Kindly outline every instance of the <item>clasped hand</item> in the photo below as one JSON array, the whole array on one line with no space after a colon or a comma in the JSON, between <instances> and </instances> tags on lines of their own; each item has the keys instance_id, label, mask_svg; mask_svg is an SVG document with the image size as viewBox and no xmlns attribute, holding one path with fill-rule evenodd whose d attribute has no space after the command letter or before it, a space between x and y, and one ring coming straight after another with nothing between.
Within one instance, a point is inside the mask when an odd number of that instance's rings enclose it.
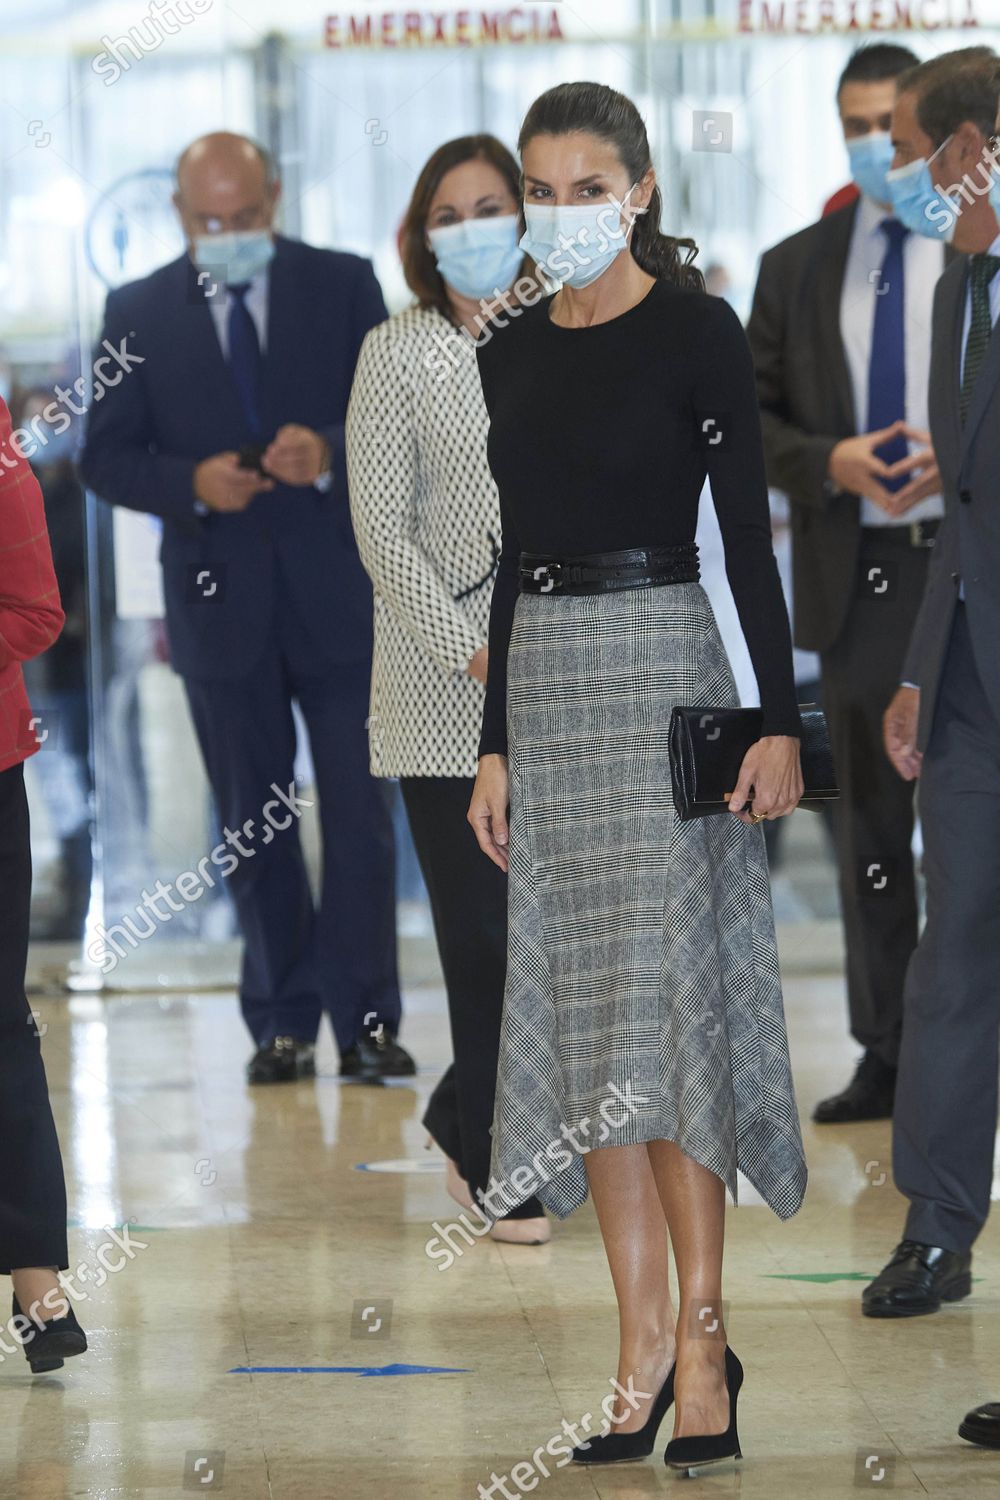
<instances>
[{"instance_id":1,"label":"clasped hand","mask_svg":"<svg viewBox=\"0 0 1000 1500\"><path fill-rule=\"evenodd\" d=\"M193 484L196 497L212 511L231 512L245 510L257 494L273 490L276 481L292 486L308 486L314 484L329 463L329 448L325 438L311 429L295 424L284 424L261 456L262 475L257 469L240 467L238 453L231 451L222 452L202 461L194 469Z\"/></svg>"},{"instance_id":2,"label":"clasped hand","mask_svg":"<svg viewBox=\"0 0 1000 1500\"><path fill-rule=\"evenodd\" d=\"M898 420L889 427L843 440L836 445L830 455L828 467L830 477L841 490L867 498L891 518L902 516L922 499L940 492L941 480L928 431L909 426L904 420ZM890 465L879 457L876 450L900 435L921 446ZM898 491L886 489L886 483L906 476L913 476Z\"/></svg>"}]
</instances>

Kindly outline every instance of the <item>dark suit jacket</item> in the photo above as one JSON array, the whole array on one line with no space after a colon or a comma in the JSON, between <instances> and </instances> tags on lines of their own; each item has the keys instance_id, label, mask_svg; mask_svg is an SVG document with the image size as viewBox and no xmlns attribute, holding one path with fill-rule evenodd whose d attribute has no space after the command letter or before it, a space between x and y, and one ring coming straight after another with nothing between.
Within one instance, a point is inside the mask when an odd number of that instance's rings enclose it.
<instances>
[{"instance_id":1,"label":"dark suit jacket","mask_svg":"<svg viewBox=\"0 0 1000 1500\"><path fill-rule=\"evenodd\" d=\"M857 496L833 492L827 480L828 457L838 441L856 432L851 382L840 330L840 296L857 206L854 202L783 241L763 255L747 330L755 362L769 483L789 494L793 565L794 634L797 646L821 652L834 643L842 627L855 588L859 541L859 502Z\"/></svg>"},{"instance_id":2,"label":"dark suit jacket","mask_svg":"<svg viewBox=\"0 0 1000 1500\"><path fill-rule=\"evenodd\" d=\"M330 492L281 485L255 498L244 513L197 515L191 479L196 462L221 451L236 450L253 441L193 265L187 254L141 280L113 291L108 297L103 339L142 360L91 404L82 470L87 484L105 500L164 518L162 550L167 620L173 662L180 674L204 681L238 678L251 670L280 621L298 634L297 659L318 672L333 664L365 659L371 652L372 594L356 550L348 503L343 425L357 356L366 332L387 316L370 261L279 237L271 264L262 405L267 438L286 422L321 430L332 445L334 481ZM204 569L218 585L208 599L194 581Z\"/></svg>"},{"instance_id":3,"label":"dark suit jacket","mask_svg":"<svg viewBox=\"0 0 1000 1500\"><path fill-rule=\"evenodd\" d=\"M959 409L961 351L968 278L968 259L959 256L950 264L937 285L933 307L930 395L931 436L942 477L946 514L931 554L927 585L902 674L921 688L919 746L925 749L930 733L940 680L946 657L960 580L964 585L967 614L980 678L996 719L1000 722L1000 442L1000 331L994 327L963 430Z\"/></svg>"},{"instance_id":4,"label":"dark suit jacket","mask_svg":"<svg viewBox=\"0 0 1000 1500\"><path fill-rule=\"evenodd\" d=\"M854 201L780 243L762 257L748 330L756 371L769 483L789 494L791 518L795 641L802 649L824 651L836 642L856 591L860 528L860 503L857 495L836 491L827 478L829 455L839 441L856 434L853 393L840 327L840 298L858 201Z\"/></svg>"}]
</instances>

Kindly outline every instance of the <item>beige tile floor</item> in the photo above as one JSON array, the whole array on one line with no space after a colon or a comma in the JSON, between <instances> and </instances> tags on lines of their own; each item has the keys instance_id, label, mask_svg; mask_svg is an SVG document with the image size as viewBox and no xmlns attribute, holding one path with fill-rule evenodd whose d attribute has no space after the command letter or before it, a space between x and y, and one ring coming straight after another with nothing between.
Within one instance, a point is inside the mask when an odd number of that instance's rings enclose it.
<instances>
[{"instance_id":1,"label":"beige tile floor","mask_svg":"<svg viewBox=\"0 0 1000 1500\"><path fill-rule=\"evenodd\" d=\"M505 1478L571 1421L597 1409L615 1364L615 1313L595 1222L589 1206L561 1227L543 1250L478 1244L444 1271L424 1252L433 1222L453 1217L440 1171L423 1149L420 1108L449 1053L440 990L429 984L410 989L407 1038L422 1065L416 1084L373 1089L338 1083L328 1039L316 1083L249 1092L240 1078L247 1046L231 995L38 1002L53 1097L67 1158L74 1265L85 1265L81 1314L93 1351L55 1376L31 1380L19 1355L0 1362L0 1497L30 1500L183 1496L213 1490L244 1500L472 1500L480 1494L640 1500L670 1492L816 1500L887 1490L948 1498L1000 1494L1000 1457L965 1446L954 1431L967 1407L1000 1394L1000 1314L997 1227L987 1227L977 1254L975 1296L935 1317L885 1325L860 1318L861 1280L879 1268L898 1234L902 1207L889 1179L889 1128L805 1129L812 1179L804 1210L786 1226L749 1199L729 1217L730 1335L748 1370L741 1415L744 1464L690 1481L668 1475L660 1457L625 1469L582 1472L567 1467ZM816 962L824 944L795 927L785 933L787 1003L802 1113L848 1074L853 1050L843 1035L841 978ZM238 1366L382 1367L396 1363L457 1371L372 1378L352 1373L230 1373ZM110 1227L132 1220L133 1257L98 1288L98 1254ZM357 1171L358 1164L403 1161L412 1171Z\"/></svg>"}]
</instances>

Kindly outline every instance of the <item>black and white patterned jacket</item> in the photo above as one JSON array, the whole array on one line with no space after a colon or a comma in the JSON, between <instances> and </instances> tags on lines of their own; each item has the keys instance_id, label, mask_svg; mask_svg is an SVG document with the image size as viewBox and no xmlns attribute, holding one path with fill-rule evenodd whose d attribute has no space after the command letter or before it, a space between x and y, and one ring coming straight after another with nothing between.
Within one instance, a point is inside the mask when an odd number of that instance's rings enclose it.
<instances>
[{"instance_id":1,"label":"black and white patterned jacket","mask_svg":"<svg viewBox=\"0 0 1000 1500\"><path fill-rule=\"evenodd\" d=\"M347 453L351 510L360 555L374 585L375 635L369 731L372 772L379 776L474 776L485 691L465 670L471 657L487 640L490 599L500 542L499 502L486 459L488 419L481 391L473 341L435 310L412 307L370 330L360 352L347 418Z\"/></svg>"}]
</instances>

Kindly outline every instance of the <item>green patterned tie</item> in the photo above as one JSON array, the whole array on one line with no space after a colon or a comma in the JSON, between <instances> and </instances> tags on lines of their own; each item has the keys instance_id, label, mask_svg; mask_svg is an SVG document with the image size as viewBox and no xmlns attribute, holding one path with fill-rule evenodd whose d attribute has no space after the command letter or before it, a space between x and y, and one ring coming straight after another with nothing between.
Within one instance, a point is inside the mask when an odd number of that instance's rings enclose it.
<instances>
[{"instance_id":1,"label":"green patterned tie","mask_svg":"<svg viewBox=\"0 0 1000 1500\"><path fill-rule=\"evenodd\" d=\"M971 319L965 353L964 368L960 397L960 416L964 426L974 389L986 352L992 332L992 323L989 294L989 283L1000 268L1000 257L988 254L975 254L970 257Z\"/></svg>"}]
</instances>

